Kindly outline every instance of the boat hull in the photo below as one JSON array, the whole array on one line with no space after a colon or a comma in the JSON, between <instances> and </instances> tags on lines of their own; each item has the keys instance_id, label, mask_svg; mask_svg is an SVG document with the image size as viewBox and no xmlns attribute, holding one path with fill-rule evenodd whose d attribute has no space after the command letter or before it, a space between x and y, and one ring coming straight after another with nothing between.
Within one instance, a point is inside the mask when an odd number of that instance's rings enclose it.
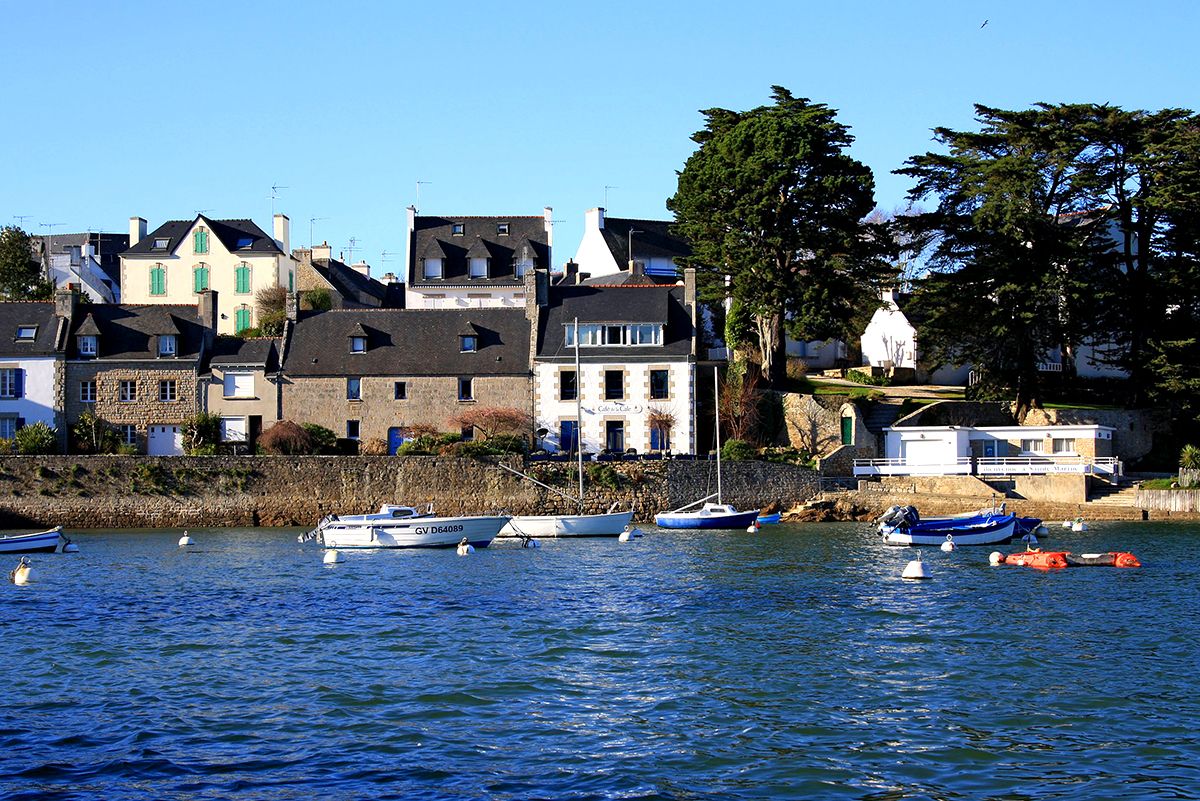
<instances>
[{"instance_id":1,"label":"boat hull","mask_svg":"<svg viewBox=\"0 0 1200 801\"><path fill-rule=\"evenodd\" d=\"M383 522L348 522L333 520L323 525L320 531L321 542L326 548L355 549L435 548L457 546L464 538L475 548L486 548L510 518L506 516L482 517L443 518L429 517Z\"/></svg>"},{"instance_id":2,"label":"boat hull","mask_svg":"<svg viewBox=\"0 0 1200 801\"><path fill-rule=\"evenodd\" d=\"M763 514L759 514L756 519L759 524L777 524L781 522L781 513L779 512L764 515Z\"/></svg>"},{"instance_id":3,"label":"boat hull","mask_svg":"<svg viewBox=\"0 0 1200 801\"><path fill-rule=\"evenodd\" d=\"M578 537L616 537L631 523L633 511L615 513L586 515L559 515L515 516L499 532L498 537L518 537L525 536L539 538Z\"/></svg>"},{"instance_id":4,"label":"boat hull","mask_svg":"<svg viewBox=\"0 0 1200 801\"><path fill-rule=\"evenodd\" d=\"M0 537L0 553L52 553L59 549L62 542L61 529L56 528L48 531L21 535L8 535Z\"/></svg>"},{"instance_id":5,"label":"boat hull","mask_svg":"<svg viewBox=\"0 0 1200 801\"><path fill-rule=\"evenodd\" d=\"M667 513L661 513L655 516L655 524L661 528L672 529L744 529L754 524L758 516L758 509L745 512L724 513L677 512Z\"/></svg>"},{"instance_id":6,"label":"boat hull","mask_svg":"<svg viewBox=\"0 0 1200 801\"><path fill-rule=\"evenodd\" d=\"M885 544L899 546L940 545L947 540L948 535L952 537L956 546L988 545L1008 543L1013 539L1016 529L1016 519L1010 516L975 525L961 526L929 527L916 526L908 529L889 530L884 533Z\"/></svg>"}]
</instances>

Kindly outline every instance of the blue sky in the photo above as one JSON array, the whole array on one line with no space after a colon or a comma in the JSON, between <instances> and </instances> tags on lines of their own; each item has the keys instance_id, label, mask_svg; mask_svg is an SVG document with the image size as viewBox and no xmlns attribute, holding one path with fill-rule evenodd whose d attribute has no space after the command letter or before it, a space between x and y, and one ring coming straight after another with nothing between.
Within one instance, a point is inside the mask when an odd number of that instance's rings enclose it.
<instances>
[{"instance_id":1,"label":"blue sky","mask_svg":"<svg viewBox=\"0 0 1200 801\"><path fill-rule=\"evenodd\" d=\"M1108 102L1129 108L1200 107L1195 42L1200 5L1191 3L1039 2L578 2L104 3L0 0L4 45L0 50L0 86L7 119L0 127L0 224L23 223L31 231L125 230L133 214L157 224L205 209L214 217L250 217L269 230L272 185L281 185L275 207L292 218L292 246L308 244L311 217L314 237L345 251L352 236L376 273L401 269L406 208L422 180L419 208L427 214L539 214L545 204L555 207L555 266L575 253L586 209L606 203L614 216L661 218L706 107L745 109L767 102L772 83L833 106L857 138L852 153L875 170L878 204L888 210L903 203L907 180L890 174L910 155L928 150L933 126L970 127L973 102L1015 108L1039 101Z\"/></svg>"}]
</instances>

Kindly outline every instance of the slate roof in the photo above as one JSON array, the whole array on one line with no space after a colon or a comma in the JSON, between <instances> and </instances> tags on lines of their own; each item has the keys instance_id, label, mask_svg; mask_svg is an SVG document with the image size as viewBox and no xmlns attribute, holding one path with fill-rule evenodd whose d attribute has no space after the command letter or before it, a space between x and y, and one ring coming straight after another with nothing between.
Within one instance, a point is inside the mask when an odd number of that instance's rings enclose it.
<instances>
[{"instance_id":1,"label":"slate roof","mask_svg":"<svg viewBox=\"0 0 1200 801\"><path fill-rule=\"evenodd\" d=\"M556 286L549 289L548 304L540 318L537 354L538 360L557 361L574 360L574 348L565 345L565 329L578 317L580 323L664 323L663 345L659 346L613 346L580 348L580 360L635 361L652 361L668 357L685 357L691 355L693 330L690 314L683 302L683 288L674 286L661 287L651 286L623 287Z\"/></svg>"},{"instance_id":2,"label":"slate roof","mask_svg":"<svg viewBox=\"0 0 1200 801\"><path fill-rule=\"evenodd\" d=\"M274 338L255 338L247 339L229 336L219 336L214 341L210 365L215 366L261 367L268 373L278 372L279 367L279 349L278 340Z\"/></svg>"},{"instance_id":3,"label":"slate roof","mask_svg":"<svg viewBox=\"0 0 1200 801\"><path fill-rule=\"evenodd\" d=\"M165 255L173 253L183 239L197 222L202 222L230 253L255 254L283 254L273 238L250 219L213 220L199 214L194 220L174 220L165 222L134 245L123 252L121 256ZM154 249L155 239L169 239L166 249Z\"/></svg>"},{"instance_id":4,"label":"slate roof","mask_svg":"<svg viewBox=\"0 0 1200 801\"><path fill-rule=\"evenodd\" d=\"M98 332L98 356L87 360L158 359L156 335L178 333L177 356L163 361L178 361L195 360L203 353L206 328L201 325L196 306L175 304L135 305L119 304L92 304L78 307L66 346L67 359L80 359L76 336L80 333Z\"/></svg>"},{"instance_id":5,"label":"slate roof","mask_svg":"<svg viewBox=\"0 0 1200 801\"><path fill-rule=\"evenodd\" d=\"M634 259L689 257L692 253L691 245L671 232L672 222L667 221L621 218L605 216L602 232L605 241L619 268L624 271L628 271L629 251L629 231L634 230L633 249Z\"/></svg>"},{"instance_id":6,"label":"slate roof","mask_svg":"<svg viewBox=\"0 0 1200 801\"><path fill-rule=\"evenodd\" d=\"M473 216L459 217L417 216L414 220L413 240L410 245L409 284L415 287L462 286L519 286L524 283L514 273L513 258L528 247L536 269L548 269L550 265L550 249L543 216ZM468 254L481 257L491 255L490 276L486 278L469 278ZM444 259L442 279L424 279L420 261L424 257ZM506 222L510 228L507 235L497 234L498 226ZM463 233L457 236L452 233L453 225L463 225Z\"/></svg>"},{"instance_id":7,"label":"slate roof","mask_svg":"<svg viewBox=\"0 0 1200 801\"><path fill-rule=\"evenodd\" d=\"M387 285L365 275L336 259L317 259L312 262L313 269L330 284L345 299L362 306L377 307L389 305L390 293Z\"/></svg>"},{"instance_id":8,"label":"slate roof","mask_svg":"<svg viewBox=\"0 0 1200 801\"><path fill-rule=\"evenodd\" d=\"M51 302L18 302L0 302L0 359L9 359L30 356L46 356L55 354L57 342L59 319L55 314L55 304ZM35 338L31 341L17 341L17 328L35 324L37 328Z\"/></svg>"},{"instance_id":9,"label":"slate roof","mask_svg":"<svg viewBox=\"0 0 1200 801\"><path fill-rule=\"evenodd\" d=\"M527 375L529 371L529 323L522 309L482 308L478 309L372 309L336 310L302 315L294 325L283 371L289 376L426 376ZM459 335L470 324L478 333L477 352L461 353ZM357 325L366 331L368 341L366 353L349 353L349 337L356 334Z\"/></svg>"}]
</instances>

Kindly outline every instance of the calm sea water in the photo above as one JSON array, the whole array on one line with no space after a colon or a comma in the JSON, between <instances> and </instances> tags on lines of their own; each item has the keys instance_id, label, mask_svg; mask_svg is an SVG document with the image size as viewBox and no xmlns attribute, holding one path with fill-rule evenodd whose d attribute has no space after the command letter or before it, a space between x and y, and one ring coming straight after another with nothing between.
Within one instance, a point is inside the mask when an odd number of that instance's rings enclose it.
<instances>
[{"instance_id":1,"label":"calm sea water","mask_svg":"<svg viewBox=\"0 0 1200 801\"><path fill-rule=\"evenodd\" d=\"M922 550L934 574L927 584L898 579L913 550L885 548L859 525L771 526L758 535L651 532L642 540L551 542L532 552L503 542L463 559L450 550L348 553L345 563L327 568L318 549L283 530L193 530L196 546L178 549L178 531L78 532L78 555L34 555L36 584L0 586L0 663L6 688L0 706L0 797L11 799L425 798L432 799L699 799L704 798L1155 799L1200 797L1198 525L1098 524L1086 535L1055 531L1053 542L1080 551L1132 549L1146 564L1141 570L1078 569L1052 573L987 565L988 549Z\"/></svg>"}]
</instances>

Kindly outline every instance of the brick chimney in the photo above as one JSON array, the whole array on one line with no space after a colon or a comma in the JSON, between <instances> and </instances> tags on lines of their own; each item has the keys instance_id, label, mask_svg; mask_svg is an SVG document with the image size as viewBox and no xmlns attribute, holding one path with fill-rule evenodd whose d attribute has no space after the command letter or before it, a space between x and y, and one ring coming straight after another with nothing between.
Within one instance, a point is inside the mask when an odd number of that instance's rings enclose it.
<instances>
[{"instance_id":1,"label":"brick chimney","mask_svg":"<svg viewBox=\"0 0 1200 801\"><path fill-rule=\"evenodd\" d=\"M298 320L299 302L299 293L295 292L291 292L287 294L285 302L285 314L287 319L294 323Z\"/></svg>"},{"instance_id":2,"label":"brick chimney","mask_svg":"<svg viewBox=\"0 0 1200 801\"><path fill-rule=\"evenodd\" d=\"M78 308L80 297L80 289L78 284L71 283L55 291L55 312L56 316L70 322L73 318Z\"/></svg>"},{"instance_id":3,"label":"brick chimney","mask_svg":"<svg viewBox=\"0 0 1200 801\"><path fill-rule=\"evenodd\" d=\"M568 260L565 265L565 274L564 283L567 285L575 285L579 283L579 265L573 260Z\"/></svg>"},{"instance_id":4,"label":"brick chimney","mask_svg":"<svg viewBox=\"0 0 1200 801\"><path fill-rule=\"evenodd\" d=\"M697 354L700 336L700 332L698 327L699 313L697 291L696 268L688 267L683 270L684 305L689 311L693 330L692 343L692 356Z\"/></svg>"},{"instance_id":5,"label":"brick chimney","mask_svg":"<svg viewBox=\"0 0 1200 801\"><path fill-rule=\"evenodd\" d=\"M143 218L135 216L130 218L129 237L129 246L132 247L147 236L147 221Z\"/></svg>"},{"instance_id":6,"label":"brick chimney","mask_svg":"<svg viewBox=\"0 0 1200 801\"><path fill-rule=\"evenodd\" d=\"M211 289L202 291L199 295L197 302L199 319L202 326L212 332L216 332L218 323L217 308L217 292Z\"/></svg>"}]
</instances>

